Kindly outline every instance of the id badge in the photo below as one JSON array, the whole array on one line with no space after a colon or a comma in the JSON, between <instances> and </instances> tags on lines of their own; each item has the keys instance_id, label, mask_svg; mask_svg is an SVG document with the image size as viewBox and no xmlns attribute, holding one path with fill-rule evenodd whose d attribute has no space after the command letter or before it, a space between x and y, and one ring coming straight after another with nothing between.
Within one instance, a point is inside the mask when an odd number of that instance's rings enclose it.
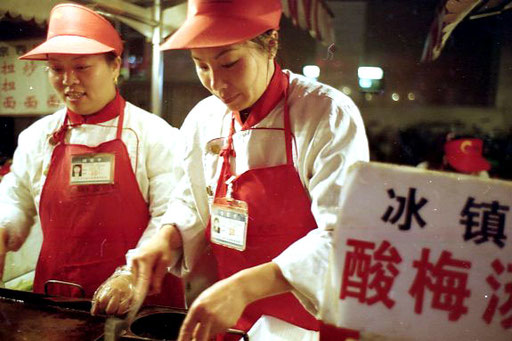
<instances>
[{"instance_id":1,"label":"id badge","mask_svg":"<svg viewBox=\"0 0 512 341\"><path fill-rule=\"evenodd\" d=\"M114 184L115 154L103 153L100 154L90 154L74 155L71 157L70 174L70 185L110 184Z\"/></svg>"},{"instance_id":2,"label":"id badge","mask_svg":"<svg viewBox=\"0 0 512 341\"><path fill-rule=\"evenodd\" d=\"M248 207L246 202L234 199L218 198L213 201L211 216L211 241L216 244L235 249L239 251L244 251L246 247L246 243L248 216Z\"/></svg>"}]
</instances>

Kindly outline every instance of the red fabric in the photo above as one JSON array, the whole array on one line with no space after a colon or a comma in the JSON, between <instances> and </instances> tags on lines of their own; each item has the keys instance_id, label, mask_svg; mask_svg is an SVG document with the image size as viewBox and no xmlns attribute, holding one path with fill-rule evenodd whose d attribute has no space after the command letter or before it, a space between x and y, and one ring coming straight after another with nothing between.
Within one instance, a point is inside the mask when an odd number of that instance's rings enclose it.
<instances>
[{"instance_id":1,"label":"red fabric","mask_svg":"<svg viewBox=\"0 0 512 341\"><path fill-rule=\"evenodd\" d=\"M318 40L322 40L323 39L319 25L319 12L321 4L320 5L320 0L316 0L318 1L314 1L314 14L313 14L316 19L315 18L315 23L314 27L315 35Z\"/></svg>"},{"instance_id":2,"label":"red fabric","mask_svg":"<svg viewBox=\"0 0 512 341\"><path fill-rule=\"evenodd\" d=\"M302 2L304 9L304 13L307 25L307 27L306 28L311 31L312 29L311 18L311 14L312 0L303 0Z\"/></svg>"},{"instance_id":3,"label":"red fabric","mask_svg":"<svg viewBox=\"0 0 512 341\"><path fill-rule=\"evenodd\" d=\"M347 339L354 339L358 340L360 337L359 331L343 328L342 328L320 322L320 341L332 341L334 340L339 341L343 341Z\"/></svg>"},{"instance_id":4,"label":"red fabric","mask_svg":"<svg viewBox=\"0 0 512 341\"><path fill-rule=\"evenodd\" d=\"M278 29L282 11L280 0L251 1L243 0L217 1L189 0L187 18L183 25L160 46L161 50L176 49L186 49L224 46L249 40L271 29Z\"/></svg>"},{"instance_id":5,"label":"red fabric","mask_svg":"<svg viewBox=\"0 0 512 341\"><path fill-rule=\"evenodd\" d=\"M446 161L456 170L460 172L467 173L486 171L490 169L490 163L482 156L483 146L483 142L481 139L473 138L464 138L460 139L456 139L446 142L444 149Z\"/></svg>"},{"instance_id":6,"label":"red fabric","mask_svg":"<svg viewBox=\"0 0 512 341\"><path fill-rule=\"evenodd\" d=\"M10 168L12 163L12 161L8 160L1 166L0 167L0 178L10 172Z\"/></svg>"},{"instance_id":7,"label":"red fabric","mask_svg":"<svg viewBox=\"0 0 512 341\"><path fill-rule=\"evenodd\" d=\"M114 100L110 101L106 106L99 111L93 114L89 115L82 115L75 113L68 108L67 111L67 116L69 121L71 125L84 124L96 124L105 122L113 119L118 116L120 112L120 108L124 108L125 104L125 99L121 96L117 90Z\"/></svg>"},{"instance_id":8,"label":"red fabric","mask_svg":"<svg viewBox=\"0 0 512 341\"><path fill-rule=\"evenodd\" d=\"M298 5L297 1L300 1L298 0L290 0L288 1L289 7L290 16L294 25L297 25L298 23Z\"/></svg>"},{"instance_id":9,"label":"red fabric","mask_svg":"<svg viewBox=\"0 0 512 341\"><path fill-rule=\"evenodd\" d=\"M233 198L245 201L248 205L249 218L246 249L242 252L212 243L213 252L218 264L218 271L219 279L224 279L241 270L271 261L291 244L308 233L317 226L310 208L311 204L308 196L293 165L291 141L290 121L288 107L285 103L284 118L284 132L287 154L287 163L279 166L264 168L252 169L238 176L233 182ZM318 321L306 311L296 298L289 293L268 298L255 302L247 307L235 328L248 331L260 316L264 314L275 317L301 327L312 330L318 330ZM222 197L227 189L224 180L230 177L229 156L232 149L232 135L234 131L234 120L225 151L226 151L220 179L217 189L216 197ZM210 227L206 229L207 238L210 239ZM265 116L264 112L254 113L259 117Z\"/></svg>"},{"instance_id":10,"label":"red fabric","mask_svg":"<svg viewBox=\"0 0 512 341\"><path fill-rule=\"evenodd\" d=\"M55 146L58 142L63 141L68 130L71 127L82 124L96 124L105 122L119 116L120 108L124 108L125 104L125 100L120 95L118 90L114 99L98 112L90 115L82 115L75 113L68 108L64 122L51 136L50 143Z\"/></svg>"},{"instance_id":11,"label":"red fabric","mask_svg":"<svg viewBox=\"0 0 512 341\"><path fill-rule=\"evenodd\" d=\"M246 130L262 121L270 112L282 99L287 85L287 79L285 75L278 64L274 63L275 67L275 71L267 88L263 94L249 110L249 116L245 122L242 121L238 112L234 113L237 120L242 126L242 130Z\"/></svg>"},{"instance_id":12,"label":"red fabric","mask_svg":"<svg viewBox=\"0 0 512 341\"><path fill-rule=\"evenodd\" d=\"M122 55L123 47L122 41L118 33L112 25L103 17L89 8L76 4L58 4L51 10L47 36L47 40L18 59L25 59L46 60L51 53L70 54L93 54L106 53L112 51L118 56Z\"/></svg>"},{"instance_id":13,"label":"red fabric","mask_svg":"<svg viewBox=\"0 0 512 341\"><path fill-rule=\"evenodd\" d=\"M96 147L65 143L65 134L61 135L52 155L51 163L41 196L40 207L40 215L43 234L43 242L36 269L34 284L34 292L44 293L44 285L47 280L54 279L78 284L85 289L85 297L90 298L98 287L112 274L117 267L125 264L125 255L128 250L135 247L150 219L149 209L139 189L126 147L121 138L121 134L124 116L124 106L121 105L116 139L105 142ZM110 153L115 155L114 184L70 185L70 166L72 155ZM172 290L167 290L159 304L183 307L183 293L180 280L173 276ZM58 285L52 287L47 294L64 296L79 297L81 292L71 287Z\"/></svg>"}]
</instances>

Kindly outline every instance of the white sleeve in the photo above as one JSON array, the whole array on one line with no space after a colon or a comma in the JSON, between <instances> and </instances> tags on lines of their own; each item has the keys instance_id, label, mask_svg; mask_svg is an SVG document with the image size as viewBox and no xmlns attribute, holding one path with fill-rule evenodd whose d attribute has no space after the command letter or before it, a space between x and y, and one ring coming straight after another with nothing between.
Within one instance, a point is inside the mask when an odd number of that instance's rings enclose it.
<instances>
[{"instance_id":1,"label":"white sleeve","mask_svg":"<svg viewBox=\"0 0 512 341\"><path fill-rule=\"evenodd\" d=\"M207 245L207 243L204 232L208 222L209 214L207 194L203 170L201 143L197 127L191 111L181 128L182 135L185 141L185 146L182 164L185 174L174 190L166 212L161 221L162 224L173 224L177 226L181 234L183 248L174 255L181 260L170 270L176 275L183 276L189 272Z\"/></svg>"},{"instance_id":2,"label":"white sleeve","mask_svg":"<svg viewBox=\"0 0 512 341\"><path fill-rule=\"evenodd\" d=\"M24 131L19 135L18 146L14 154L12 166L9 173L4 176L0 184L0 228L5 228L8 232L8 249L13 251L19 249L27 237L34 220L36 213L36 208L34 202L32 187L32 178L30 174L40 170L42 163L38 153L34 149L34 132L31 130L30 132Z\"/></svg>"},{"instance_id":3,"label":"white sleeve","mask_svg":"<svg viewBox=\"0 0 512 341\"><path fill-rule=\"evenodd\" d=\"M148 200L150 219L147 226L137 244L137 248L141 246L149 240L161 225L161 219L165 212L172 192L183 176L183 171L181 167L182 151L182 141L180 133L178 129L172 127L162 120L149 130L145 132L142 150L144 154L146 171L149 185L148 194ZM126 257L128 265L136 249L128 250Z\"/></svg>"},{"instance_id":4,"label":"white sleeve","mask_svg":"<svg viewBox=\"0 0 512 341\"><path fill-rule=\"evenodd\" d=\"M323 279L327 276L329 257L332 247L332 232L319 229L314 229L305 236L292 244L286 250L272 261L278 265L281 270L283 275L293 287L293 293L305 307L309 312L316 316L320 309L322 300L324 296L324 290L325 284Z\"/></svg>"},{"instance_id":5,"label":"white sleeve","mask_svg":"<svg viewBox=\"0 0 512 341\"><path fill-rule=\"evenodd\" d=\"M305 184L311 199L311 209L316 221L318 228L293 244L273 260L279 267L285 277L294 288L294 293L313 314L317 312L323 297L323 277L327 271L329 252L332 246L331 236L334 229L339 227L338 222L342 213L339 209L341 197L340 192L349 166L357 161L368 161L369 157L368 144L363 124L358 110L354 103L347 98L341 103L326 101L320 103L329 114L324 120L320 120L311 143L305 146L309 151L305 155L301 170L308 174Z\"/></svg>"}]
</instances>

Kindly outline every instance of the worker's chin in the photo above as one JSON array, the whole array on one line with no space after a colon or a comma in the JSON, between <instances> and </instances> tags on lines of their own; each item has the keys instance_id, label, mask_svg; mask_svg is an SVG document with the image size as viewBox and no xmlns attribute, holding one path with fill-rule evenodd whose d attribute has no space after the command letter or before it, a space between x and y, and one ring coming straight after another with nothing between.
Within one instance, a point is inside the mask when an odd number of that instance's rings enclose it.
<instances>
[{"instance_id":1,"label":"worker's chin","mask_svg":"<svg viewBox=\"0 0 512 341\"><path fill-rule=\"evenodd\" d=\"M87 100L85 97L80 97L82 98L78 98L72 99L66 98L66 104L67 108L71 110L73 112L80 115L90 115L96 112L102 108L95 108L94 106L88 105Z\"/></svg>"}]
</instances>

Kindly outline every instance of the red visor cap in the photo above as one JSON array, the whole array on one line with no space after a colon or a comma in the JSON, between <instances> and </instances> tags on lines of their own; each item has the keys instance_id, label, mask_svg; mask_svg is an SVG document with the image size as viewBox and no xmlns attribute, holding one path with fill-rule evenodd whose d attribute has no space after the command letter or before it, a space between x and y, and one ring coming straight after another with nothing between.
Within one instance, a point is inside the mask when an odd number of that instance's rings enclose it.
<instances>
[{"instance_id":1,"label":"red visor cap","mask_svg":"<svg viewBox=\"0 0 512 341\"><path fill-rule=\"evenodd\" d=\"M242 42L254 38L271 29L278 29L282 12L280 0L266 0L262 1L250 0L189 0L187 18L183 25L160 46L161 50L185 49L223 46Z\"/></svg>"},{"instance_id":2,"label":"red visor cap","mask_svg":"<svg viewBox=\"0 0 512 341\"><path fill-rule=\"evenodd\" d=\"M47 40L32 50L20 57L19 59L42 60L48 60L48 54L96 54L113 52L118 56L122 55L123 47L123 43L118 33L112 25L103 17L90 9L80 5L74 4L59 4L52 9L50 15Z\"/></svg>"},{"instance_id":3,"label":"red visor cap","mask_svg":"<svg viewBox=\"0 0 512 341\"><path fill-rule=\"evenodd\" d=\"M472 138L470 139L457 139L449 141L445 144L444 148L446 160L455 170L465 173L471 173L489 170L491 167L489 162L482 156L483 142L481 139Z\"/></svg>"}]
</instances>

